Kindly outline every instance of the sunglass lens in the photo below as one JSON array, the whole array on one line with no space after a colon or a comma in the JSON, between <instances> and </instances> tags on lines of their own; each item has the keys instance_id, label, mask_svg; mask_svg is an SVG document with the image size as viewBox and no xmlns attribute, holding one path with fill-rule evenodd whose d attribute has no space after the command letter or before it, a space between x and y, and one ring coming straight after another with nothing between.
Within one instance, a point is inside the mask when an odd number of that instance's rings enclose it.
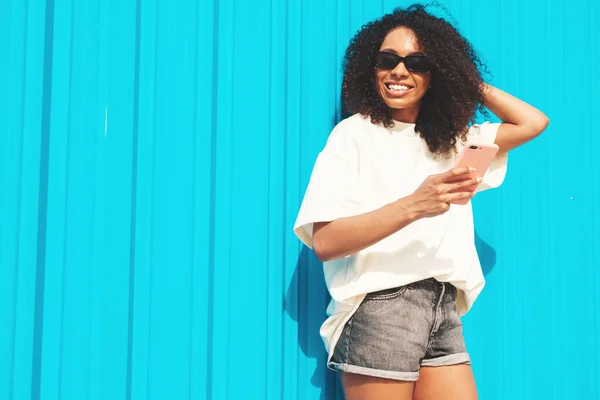
<instances>
[{"instance_id":1,"label":"sunglass lens","mask_svg":"<svg viewBox=\"0 0 600 400\"><path fill-rule=\"evenodd\" d=\"M376 63L377 67L384 69L391 69L395 68L399 61L399 57L393 54L387 53L383 53L383 52L377 54Z\"/></svg>"},{"instance_id":2,"label":"sunglass lens","mask_svg":"<svg viewBox=\"0 0 600 400\"><path fill-rule=\"evenodd\" d=\"M425 72L430 70L431 66L427 58L423 56L407 56L404 60L405 65L409 70L417 72Z\"/></svg>"}]
</instances>

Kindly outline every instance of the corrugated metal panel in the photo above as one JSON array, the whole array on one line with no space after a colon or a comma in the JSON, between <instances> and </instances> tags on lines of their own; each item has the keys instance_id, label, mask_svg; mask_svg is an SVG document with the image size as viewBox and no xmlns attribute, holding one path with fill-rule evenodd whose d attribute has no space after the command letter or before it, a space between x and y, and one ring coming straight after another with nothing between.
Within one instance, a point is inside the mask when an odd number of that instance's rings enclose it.
<instances>
[{"instance_id":1,"label":"corrugated metal panel","mask_svg":"<svg viewBox=\"0 0 600 400\"><path fill-rule=\"evenodd\" d=\"M341 399L335 375L324 367L325 354L317 332L328 302L320 265L290 232L314 161L339 113L340 60L350 36L364 23L401 3L389 1L227 1L5 0L0 3L0 111L0 184L0 399L141 399L230 398ZM600 168L594 158L600 142L592 124L599 106L600 81L598 77L600 4L592 1L446 2L462 30L487 59L496 84L548 112L552 124L544 136L512 154L509 177L502 189L481 195L476 201L478 245L489 285L465 321L467 338L482 399L600 398L600 272L599 234Z\"/></svg>"}]
</instances>

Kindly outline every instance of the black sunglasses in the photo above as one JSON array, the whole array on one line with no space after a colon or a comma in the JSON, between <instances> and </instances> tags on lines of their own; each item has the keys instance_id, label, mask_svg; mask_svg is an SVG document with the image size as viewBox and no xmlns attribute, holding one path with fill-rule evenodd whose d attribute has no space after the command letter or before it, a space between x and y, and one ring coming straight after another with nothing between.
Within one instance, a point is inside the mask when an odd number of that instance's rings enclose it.
<instances>
[{"instance_id":1,"label":"black sunglasses","mask_svg":"<svg viewBox=\"0 0 600 400\"><path fill-rule=\"evenodd\" d=\"M410 55L402 57L394 53L383 51L377 52L376 61L376 65L378 68L390 70L395 68L402 61L407 69L412 72L429 72L431 69L431 64L425 55Z\"/></svg>"}]
</instances>

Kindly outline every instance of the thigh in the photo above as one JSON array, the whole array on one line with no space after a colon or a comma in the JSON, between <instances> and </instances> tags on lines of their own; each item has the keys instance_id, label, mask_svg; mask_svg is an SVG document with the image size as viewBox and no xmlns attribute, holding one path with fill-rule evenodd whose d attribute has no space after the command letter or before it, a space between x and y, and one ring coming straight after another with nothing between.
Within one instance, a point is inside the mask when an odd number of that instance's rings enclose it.
<instances>
[{"instance_id":1,"label":"thigh","mask_svg":"<svg viewBox=\"0 0 600 400\"><path fill-rule=\"evenodd\" d=\"M476 387L471 367L465 364L446 366L434 367L421 367L419 378L416 384L414 395L414 400L435 400L439 399L450 400L478 400Z\"/></svg>"},{"instance_id":2,"label":"thigh","mask_svg":"<svg viewBox=\"0 0 600 400\"><path fill-rule=\"evenodd\" d=\"M342 373L342 383L346 400L413 400L414 382L406 381L401 381L348 373Z\"/></svg>"}]
</instances>

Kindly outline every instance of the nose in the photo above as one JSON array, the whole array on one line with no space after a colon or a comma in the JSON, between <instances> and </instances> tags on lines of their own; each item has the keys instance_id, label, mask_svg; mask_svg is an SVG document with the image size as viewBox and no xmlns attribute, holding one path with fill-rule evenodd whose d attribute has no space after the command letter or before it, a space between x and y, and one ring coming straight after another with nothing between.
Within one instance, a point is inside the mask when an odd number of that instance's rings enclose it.
<instances>
[{"instance_id":1,"label":"nose","mask_svg":"<svg viewBox=\"0 0 600 400\"><path fill-rule=\"evenodd\" d=\"M398 63L398 64L391 72L392 75L396 77L405 77L409 75L409 71L406 68L403 61L402 61Z\"/></svg>"}]
</instances>

